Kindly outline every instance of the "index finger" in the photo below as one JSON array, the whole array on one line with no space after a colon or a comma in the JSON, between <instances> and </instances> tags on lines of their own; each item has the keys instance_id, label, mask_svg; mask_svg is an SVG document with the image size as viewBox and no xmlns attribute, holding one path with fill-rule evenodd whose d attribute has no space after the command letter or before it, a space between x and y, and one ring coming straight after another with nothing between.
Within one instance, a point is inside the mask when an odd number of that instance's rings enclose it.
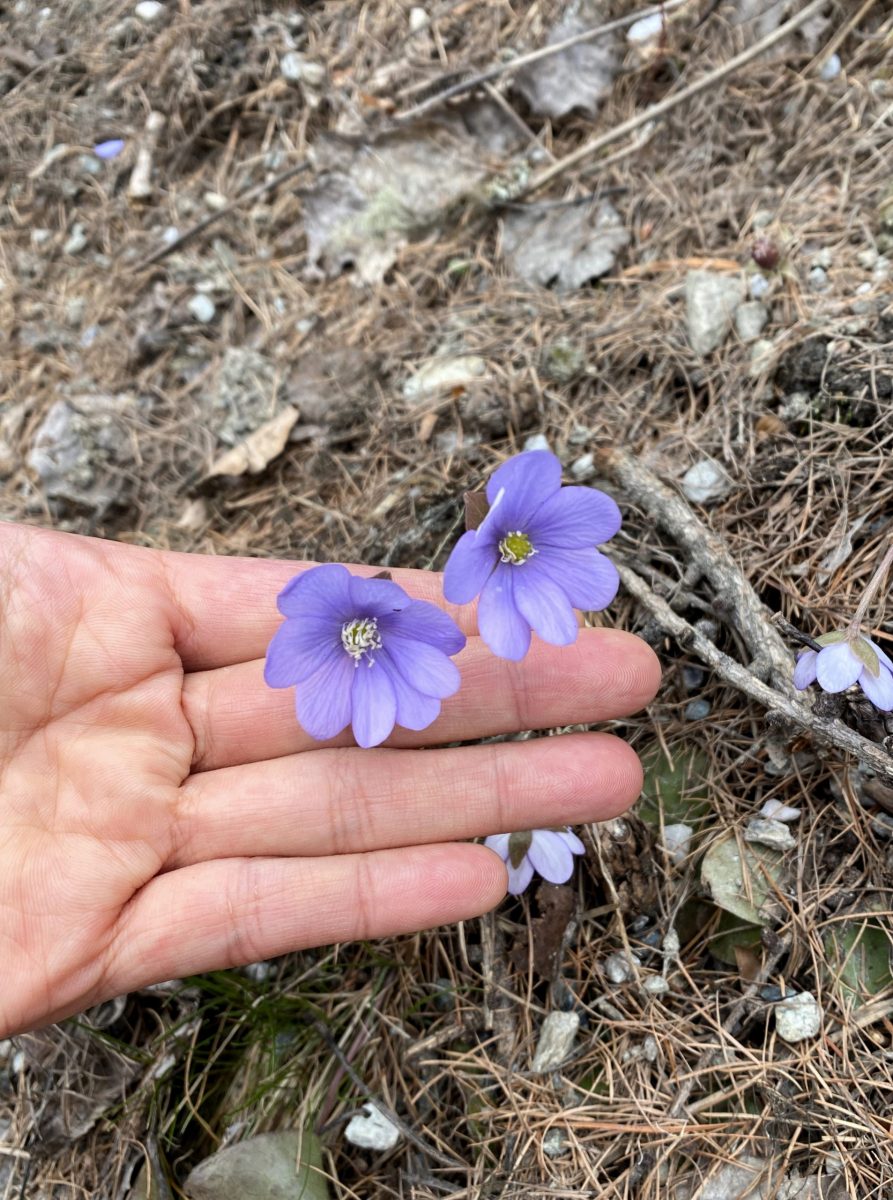
<instances>
[{"instance_id":1,"label":"index finger","mask_svg":"<svg viewBox=\"0 0 893 1200\"><path fill-rule=\"evenodd\" d=\"M282 619L274 603L279 592L292 577L318 564L313 562L198 555L165 551L161 555L168 588L181 620L174 632L176 648L187 671L206 670L263 658L269 642ZM442 596L441 574L423 570L395 569L391 572L394 580L414 599L427 600L448 611L467 635L476 632L475 610L470 606L458 607L447 603ZM380 567L346 564L350 570L369 577L375 574Z\"/></svg>"}]
</instances>

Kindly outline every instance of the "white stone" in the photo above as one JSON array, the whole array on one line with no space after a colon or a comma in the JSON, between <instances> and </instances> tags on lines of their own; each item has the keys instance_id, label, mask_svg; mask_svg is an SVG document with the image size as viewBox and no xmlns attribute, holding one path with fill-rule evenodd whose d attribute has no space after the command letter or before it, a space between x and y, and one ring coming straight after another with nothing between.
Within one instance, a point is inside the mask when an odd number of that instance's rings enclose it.
<instances>
[{"instance_id":1,"label":"white stone","mask_svg":"<svg viewBox=\"0 0 893 1200\"><path fill-rule=\"evenodd\" d=\"M216 313L216 307L212 299L207 295L200 293L195 293L190 299L187 304L187 308L196 321L203 323L208 323L212 321Z\"/></svg>"},{"instance_id":2,"label":"white stone","mask_svg":"<svg viewBox=\"0 0 893 1200\"><path fill-rule=\"evenodd\" d=\"M571 466L570 470L575 479L586 479L594 472L594 454L588 453L577 459Z\"/></svg>"},{"instance_id":3,"label":"white stone","mask_svg":"<svg viewBox=\"0 0 893 1200\"><path fill-rule=\"evenodd\" d=\"M566 1150L568 1139L567 1135L564 1130L557 1128L552 1128L543 1136L542 1145L543 1154L552 1159L560 1157Z\"/></svg>"},{"instance_id":4,"label":"white stone","mask_svg":"<svg viewBox=\"0 0 893 1200\"><path fill-rule=\"evenodd\" d=\"M134 13L136 17L147 24L152 23L160 19L165 12L165 5L158 0L141 0L134 8Z\"/></svg>"},{"instance_id":5,"label":"white stone","mask_svg":"<svg viewBox=\"0 0 893 1200\"><path fill-rule=\"evenodd\" d=\"M752 344L751 351L751 357L749 369L750 378L757 378L771 367L775 348L771 340L761 338Z\"/></svg>"},{"instance_id":6,"label":"white stone","mask_svg":"<svg viewBox=\"0 0 893 1200\"><path fill-rule=\"evenodd\" d=\"M878 260L878 252L873 248L868 248L857 253L857 260L860 266L867 270L872 270L875 266Z\"/></svg>"},{"instance_id":7,"label":"white stone","mask_svg":"<svg viewBox=\"0 0 893 1200\"><path fill-rule=\"evenodd\" d=\"M739 305L735 311L734 318L735 329L739 338L746 343L756 340L760 335L768 320L769 314L765 306L755 299Z\"/></svg>"},{"instance_id":8,"label":"white stone","mask_svg":"<svg viewBox=\"0 0 893 1200\"><path fill-rule=\"evenodd\" d=\"M779 1003L775 1008L776 1030L782 1039L790 1043L801 1041L815 1036L820 1032L822 1021L822 1011L815 998L810 992L802 992Z\"/></svg>"},{"instance_id":9,"label":"white stone","mask_svg":"<svg viewBox=\"0 0 893 1200\"><path fill-rule=\"evenodd\" d=\"M836 78L841 72L842 66L840 57L835 53L827 58L820 70L820 78L824 81L828 82Z\"/></svg>"},{"instance_id":10,"label":"white stone","mask_svg":"<svg viewBox=\"0 0 893 1200\"><path fill-rule=\"evenodd\" d=\"M688 272L685 285L686 317L690 342L693 350L702 357L720 346L731 328L733 312L743 299L743 281L738 274L731 275L707 270L697 269Z\"/></svg>"},{"instance_id":11,"label":"white stone","mask_svg":"<svg viewBox=\"0 0 893 1200\"><path fill-rule=\"evenodd\" d=\"M681 481L681 487L687 499L692 503L705 504L718 499L727 494L731 486L731 481L720 465L710 459L704 459L694 465L686 472Z\"/></svg>"},{"instance_id":12,"label":"white stone","mask_svg":"<svg viewBox=\"0 0 893 1200\"><path fill-rule=\"evenodd\" d=\"M410 32L414 34L428 27L430 20L428 13L422 6L415 6L410 9L409 18L409 24Z\"/></svg>"},{"instance_id":13,"label":"white stone","mask_svg":"<svg viewBox=\"0 0 893 1200\"><path fill-rule=\"evenodd\" d=\"M550 451L551 449L548 440L545 435L541 433L529 435L523 445L523 452L541 450Z\"/></svg>"},{"instance_id":14,"label":"white stone","mask_svg":"<svg viewBox=\"0 0 893 1200\"><path fill-rule=\"evenodd\" d=\"M619 984L629 981L633 976L634 968L627 953L617 951L608 956L605 960L603 966L604 972L610 983Z\"/></svg>"},{"instance_id":15,"label":"white stone","mask_svg":"<svg viewBox=\"0 0 893 1200\"><path fill-rule=\"evenodd\" d=\"M770 799L765 802L760 810L760 815L768 820L772 820L780 822L792 822L798 820L801 815L801 809L788 806L776 799Z\"/></svg>"},{"instance_id":16,"label":"white stone","mask_svg":"<svg viewBox=\"0 0 893 1200\"><path fill-rule=\"evenodd\" d=\"M770 282L764 275L757 273L750 276L748 283L748 290L749 294L753 300L758 300L765 296L770 289Z\"/></svg>"},{"instance_id":17,"label":"white stone","mask_svg":"<svg viewBox=\"0 0 893 1200\"><path fill-rule=\"evenodd\" d=\"M653 975L645 979L643 983L644 990L650 994L655 995L665 994L669 989L669 985L666 979L660 975Z\"/></svg>"},{"instance_id":18,"label":"white stone","mask_svg":"<svg viewBox=\"0 0 893 1200\"><path fill-rule=\"evenodd\" d=\"M808 280L811 291L823 291L827 289L828 285L828 278L826 270L820 266L815 266L808 272Z\"/></svg>"},{"instance_id":19,"label":"white stone","mask_svg":"<svg viewBox=\"0 0 893 1200\"><path fill-rule=\"evenodd\" d=\"M305 59L303 55L295 51L289 51L282 56L279 64L281 76L289 82L295 83L299 82L302 76Z\"/></svg>"},{"instance_id":20,"label":"white stone","mask_svg":"<svg viewBox=\"0 0 893 1200\"><path fill-rule=\"evenodd\" d=\"M771 224L775 219L775 215L771 210L761 209L755 214L752 221L752 225L754 229L760 229L765 228Z\"/></svg>"},{"instance_id":21,"label":"white stone","mask_svg":"<svg viewBox=\"0 0 893 1200\"><path fill-rule=\"evenodd\" d=\"M746 842L759 844L781 851L795 849L797 842L787 825L777 820L761 818L753 818L748 823L744 832L744 838Z\"/></svg>"},{"instance_id":22,"label":"white stone","mask_svg":"<svg viewBox=\"0 0 893 1200\"><path fill-rule=\"evenodd\" d=\"M675 823L664 826L662 832L662 843L667 854L673 864L679 866L684 862L690 852L693 833L693 827L683 823Z\"/></svg>"},{"instance_id":23,"label":"white stone","mask_svg":"<svg viewBox=\"0 0 893 1200\"><path fill-rule=\"evenodd\" d=\"M558 1068L567 1057L571 1050L579 1029L580 1017L576 1012L553 1011L547 1015L542 1025L536 1050L531 1065L532 1073L547 1073Z\"/></svg>"},{"instance_id":24,"label":"white stone","mask_svg":"<svg viewBox=\"0 0 893 1200\"><path fill-rule=\"evenodd\" d=\"M74 255L78 254L86 247L88 239L83 225L79 222L74 224L71 233L64 245L63 250L65 254Z\"/></svg>"},{"instance_id":25,"label":"white stone","mask_svg":"<svg viewBox=\"0 0 893 1200\"><path fill-rule=\"evenodd\" d=\"M664 24L664 16L660 13L655 13L639 19L630 26L627 32L627 41L637 45L643 45L656 40L661 36Z\"/></svg>"},{"instance_id":26,"label":"white stone","mask_svg":"<svg viewBox=\"0 0 893 1200\"><path fill-rule=\"evenodd\" d=\"M345 1130L345 1137L352 1144L360 1148L381 1151L389 1151L396 1146L400 1138L400 1131L377 1108L370 1104L366 1104L362 1113L351 1118Z\"/></svg>"}]
</instances>

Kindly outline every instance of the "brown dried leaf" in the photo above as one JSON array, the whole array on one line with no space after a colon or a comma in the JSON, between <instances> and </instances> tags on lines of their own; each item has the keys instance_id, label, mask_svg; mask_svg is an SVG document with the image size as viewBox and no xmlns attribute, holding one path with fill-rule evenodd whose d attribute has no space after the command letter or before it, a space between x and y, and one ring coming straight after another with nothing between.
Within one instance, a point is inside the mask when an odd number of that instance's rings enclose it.
<instances>
[{"instance_id":1,"label":"brown dried leaf","mask_svg":"<svg viewBox=\"0 0 893 1200\"><path fill-rule=\"evenodd\" d=\"M220 476L239 476L245 474L256 474L265 469L284 449L290 433L298 418L298 410L290 405L282 409L277 415L266 422L237 445L219 456L212 465L205 478L209 479Z\"/></svg>"},{"instance_id":2,"label":"brown dried leaf","mask_svg":"<svg viewBox=\"0 0 893 1200\"><path fill-rule=\"evenodd\" d=\"M464 493L465 521L466 531L476 530L481 525L489 510L489 504L485 491L477 491Z\"/></svg>"}]
</instances>

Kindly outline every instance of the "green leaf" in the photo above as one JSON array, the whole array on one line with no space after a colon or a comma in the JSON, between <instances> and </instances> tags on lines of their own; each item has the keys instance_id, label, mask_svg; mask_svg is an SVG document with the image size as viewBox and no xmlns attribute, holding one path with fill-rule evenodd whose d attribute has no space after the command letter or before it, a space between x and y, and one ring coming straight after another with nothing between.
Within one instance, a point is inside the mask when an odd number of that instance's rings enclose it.
<instances>
[{"instance_id":1,"label":"green leaf","mask_svg":"<svg viewBox=\"0 0 893 1200\"><path fill-rule=\"evenodd\" d=\"M701 865L701 880L714 904L747 924L766 925L780 915L781 907L775 894L784 873L783 856L770 848L741 842L734 832L729 832L712 843L705 852Z\"/></svg>"},{"instance_id":2,"label":"green leaf","mask_svg":"<svg viewBox=\"0 0 893 1200\"><path fill-rule=\"evenodd\" d=\"M833 644L839 643L845 640L846 635L844 631L832 631L816 638L815 641L822 646L827 646Z\"/></svg>"},{"instance_id":3,"label":"green leaf","mask_svg":"<svg viewBox=\"0 0 893 1200\"><path fill-rule=\"evenodd\" d=\"M710 938L708 945L710 952L722 962L733 967L737 965L736 948L755 951L761 947L761 926L742 921L731 913L723 911L718 922L715 934Z\"/></svg>"},{"instance_id":4,"label":"green leaf","mask_svg":"<svg viewBox=\"0 0 893 1200\"><path fill-rule=\"evenodd\" d=\"M891 950L893 946L893 930L883 917L866 917L861 920L854 920L830 926L823 938L829 972L838 985L844 1001L857 1006L893 985L893 972L891 968Z\"/></svg>"},{"instance_id":5,"label":"green leaf","mask_svg":"<svg viewBox=\"0 0 893 1200\"><path fill-rule=\"evenodd\" d=\"M707 779L709 767L707 756L696 746L674 746L672 762L668 759L662 746L655 741L641 752L644 774L642 794L636 812L645 822L653 827L682 823L694 826L709 812Z\"/></svg>"}]
</instances>

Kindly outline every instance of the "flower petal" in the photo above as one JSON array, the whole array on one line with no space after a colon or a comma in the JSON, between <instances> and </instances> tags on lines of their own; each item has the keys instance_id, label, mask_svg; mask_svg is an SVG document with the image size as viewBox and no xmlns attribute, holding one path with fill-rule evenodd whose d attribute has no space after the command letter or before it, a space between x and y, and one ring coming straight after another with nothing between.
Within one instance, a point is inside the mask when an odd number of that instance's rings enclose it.
<instances>
[{"instance_id":1,"label":"flower petal","mask_svg":"<svg viewBox=\"0 0 893 1200\"><path fill-rule=\"evenodd\" d=\"M585 846L581 839L570 828L557 832L573 854L585 854L586 850Z\"/></svg>"},{"instance_id":2,"label":"flower petal","mask_svg":"<svg viewBox=\"0 0 893 1200\"><path fill-rule=\"evenodd\" d=\"M396 724L408 729L419 731L429 727L440 714L441 706L440 699L426 695L410 685L402 676L384 646L376 655L376 669L379 665L389 676L396 697Z\"/></svg>"},{"instance_id":3,"label":"flower petal","mask_svg":"<svg viewBox=\"0 0 893 1200\"><path fill-rule=\"evenodd\" d=\"M368 659L362 659L353 670L353 680L351 690L352 725L354 736L359 746L366 748L378 745L386 739L393 730L396 719L397 704L395 691L388 673L374 661L370 667Z\"/></svg>"},{"instance_id":4,"label":"flower petal","mask_svg":"<svg viewBox=\"0 0 893 1200\"><path fill-rule=\"evenodd\" d=\"M354 616L377 618L406 609L411 602L405 591L391 580L349 576L349 592Z\"/></svg>"},{"instance_id":5,"label":"flower petal","mask_svg":"<svg viewBox=\"0 0 893 1200\"><path fill-rule=\"evenodd\" d=\"M576 641L578 630L576 615L564 589L547 571L527 570L535 559L521 565L507 568L513 571L513 587L514 599L520 613L543 640L554 645L568 645Z\"/></svg>"},{"instance_id":6,"label":"flower petal","mask_svg":"<svg viewBox=\"0 0 893 1200\"><path fill-rule=\"evenodd\" d=\"M453 604L467 604L479 594L499 560L495 539L479 536L479 531L467 531L458 541L452 551L444 569L443 586L444 597Z\"/></svg>"},{"instance_id":7,"label":"flower petal","mask_svg":"<svg viewBox=\"0 0 893 1200\"><path fill-rule=\"evenodd\" d=\"M570 849L560 834L549 830L534 830L533 839L527 855L537 872L550 883L558 884L566 882L572 876L574 860Z\"/></svg>"},{"instance_id":8,"label":"flower petal","mask_svg":"<svg viewBox=\"0 0 893 1200\"><path fill-rule=\"evenodd\" d=\"M459 670L449 657L435 647L423 642L402 636L392 629L387 636L386 648L396 669L410 686L425 695L442 699L452 695L458 690L461 680Z\"/></svg>"},{"instance_id":9,"label":"flower petal","mask_svg":"<svg viewBox=\"0 0 893 1200\"><path fill-rule=\"evenodd\" d=\"M613 601L619 588L619 575L615 566L606 555L591 547L582 547L570 550L544 547L542 551L523 565L526 570L529 566L535 572L548 576L563 589L573 607L586 611L601 611Z\"/></svg>"},{"instance_id":10,"label":"flower petal","mask_svg":"<svg viewBox=\"0 0 893 1200\"><path fill-rule=\"evenodd\" d=\"M510 834L506 834L491 835L485 838L484 844L490 849L497 853L504 862L508 862L509 856L509 842Z\"/></svg>"},{"instance_id":11,"label":"flower petal","mask_svg":"<svg viewBox=\"0 0 893 1200\"><path fill-rule=\"evenodd\" d=\"M478 624L481 637L495 655L515 661L522 659L529 649L531 632L529 623L521 615L516 606L513 595L512 568L507 564L499 564L482 591L478 605Z\"/></svg>"},{"instance_id":12,"label":"flower petal","mask_svg":"<svg viewBox=\"0 0 893 1200\"><path fill-rule=\"evenodd\" d=\"M339 564L324 564L309 569L291 579L277 598L277 606L282 614L289 617L310 616L329 618L341 623L355 616L350 596L350 575L346 567Z\"/></svg>"},{"instance_id":13,"label":"flower petal","mask_svg":"<svg viewBox=\"0 0 893 1200\"><path fill-rule=\"evenodd\" d=\"M818 652L808 649L799 653L793 674L793 684L799 690L804 690L816 680L816 664Z\"/></svg>"},{"instance_id":14,"label":"flower petal","mask_svg":"<svg viewBox=\"0 0 893 1200\"><path fill-rule=\"evenodd\" d=\"M322 667L332 652L337 651L343 653L340 640L340 627L335 620L316 617L301 619L297 618L287 619L276 632L267 650L264 672L265 681L269 687L278 688L291 686L309 677Z\"/></svg>"},{"instance_id":15,"label":"flower petal","mask_svg":"<svg viewBox=\"0 0 893 1200\"><path fill-rule=\"evenodd\" d=\"M569 548L600 545L614 536L621 526L621 513L615 501L603 492L593 488L571 486L563 488L546 501L536 513L534 522L529 532L534 545L538 549L543 545Z\"/></svg>"},{"instance_id":16,"label":"flower petal","mask_svg":"<svg viewBox=\"0 0 893 1200\"><path fill-rule=\"evenodd\" d=\"M506 863L508 870L508 892L512 895L519 895L527 888L534 874L534 868L529 856L525 856L518 868L514 868L510 862Z\"/></svg>"},{"instance_id":17,"label":"flower petal","mask_svg":"<svg viewBox=\"0 0 893 1200\"><path fill-rule=\"evenodd\" d=\"M467 639L453 619L434 604L423 601L414 600L398 614L383 616L379 622L379 628L383 637L392 631L403 637L426 643L449 655L454 655L464 648Z\"/></svg>"},{"instance_id":18,"label":"flower petal","mask_svg":"<svg viewBox=\"0 0 893 1200\"><path fill-rule=\"evenodd\" d=\"M315 674L300 683L296 690L295 706L297 718L302 727L313 737L319 740L325 740L339 734L351 721L351 693L354 671L353 660L344 652L332 654Z\"/></svg>"},{"instance_id":19,"label":"flower petal","mask_svg":"<svg viewBox=\"0 0 893 1200\"><path fill-rule=\"evenodd\" d=\"M557 457L549 451L539 450L521 453L511 458L496 470L488 482L486 492L488 500L492 506L502 488L505 493L500 503L504 531L519 529L523 530L543 503L561 487L561 464Z\"/></svg>"},{"instance_id":20,"label":"flower petal","mask_svg":"<svg viewBox=\"0 0 893 1200\"><path fill-rule=\"evenodd\" d=\"M860 686L867 697L878 709L885 712L893 710L893 675L883 663L880 668L879 676L875 676L867 669L863 669L858 680Z\"/></svg>"},{"instance_id":21,"label":"flower petal","mask_svg":"<svg viewBox=\"0 0 893 1200\"><path fill-rule=\"evenodd\" d=\"M864 669L864 665L851 650L845 641L826 646L817 654L816 667L816 674L818 682L825 691L833 693L842 691L854 684Z\"/></svg>"}]
</instances>

